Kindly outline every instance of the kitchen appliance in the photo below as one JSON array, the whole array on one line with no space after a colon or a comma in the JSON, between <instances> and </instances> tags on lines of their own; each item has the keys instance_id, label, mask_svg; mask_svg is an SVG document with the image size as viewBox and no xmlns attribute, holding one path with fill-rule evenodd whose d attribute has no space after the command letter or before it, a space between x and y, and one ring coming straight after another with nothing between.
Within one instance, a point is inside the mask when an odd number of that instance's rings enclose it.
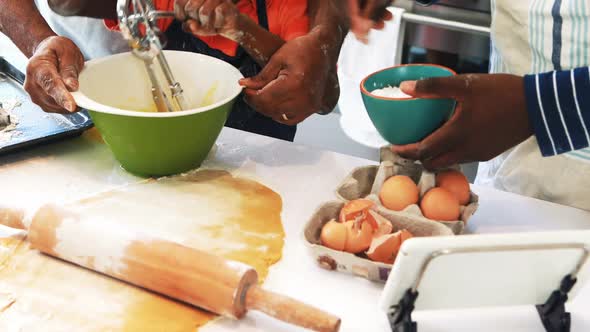
<instances>
[{"instance_id":1,"label":"kitchen appliance","mask_svg":"<svg viewBox=\"0 0 590 332\"><path fill-rule=\"evenodd\" d=\"M466 72L488 72L488 67L490 44L491 6L490 0L442 0L431 6L421 6L410 0L396 0L393 5L405 8L408 12L403 16L406 23L406 33L404 43L404 55L403 62L425 62L441 64L454 69L459 73Z\"/></svg>"}]
</instances>

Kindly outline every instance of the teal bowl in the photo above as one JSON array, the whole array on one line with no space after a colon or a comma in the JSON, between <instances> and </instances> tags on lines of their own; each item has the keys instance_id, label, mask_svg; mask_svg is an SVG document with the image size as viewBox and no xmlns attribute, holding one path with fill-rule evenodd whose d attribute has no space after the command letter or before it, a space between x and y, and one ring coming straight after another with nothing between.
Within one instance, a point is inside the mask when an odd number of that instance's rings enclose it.
<instances>
[{"instance_id":1,"label":"teal bowl","mask_svg":"<svg viewBox=\"0 0 590 332\"><path fill-rule=\"evenodd\" d=\"M428 78L456 76L454 71L448 68L436 65L424 64L410 64L391 67L371 74L362 81L360 85L363 102L370 118L379 133L385 140L394 145L404 145L419 142L437 129L450 118L457 102L451 99L394 98L372 95L372 91L390 86L397 87L404 81L420 80Z\"/></svg>"}]
</instances>

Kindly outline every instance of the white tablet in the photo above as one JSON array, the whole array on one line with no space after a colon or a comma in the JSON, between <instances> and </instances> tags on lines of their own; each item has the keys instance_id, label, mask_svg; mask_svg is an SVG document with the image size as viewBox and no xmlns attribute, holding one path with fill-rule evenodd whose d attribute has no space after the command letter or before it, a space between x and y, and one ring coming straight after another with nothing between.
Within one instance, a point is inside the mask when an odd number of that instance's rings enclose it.
<instances>
[{"instance_id":1,"label":"white tablet","mask_svg":"<svg viewBox=\"0 0 590 332\"><path fill-rule=\"evenodd\" d=\"M559 231L554 232L483 235L467 235L451 237L414 238L404 243L394 265L385 287L380 304L381 308L386 311L397 305L408 289L415 289L418 293L414 309L421 310L451 309L544 304L552 292L558 289L565 276L575 274L578 280L569 294L569 299L573 300L590 274L588 259L590 248L590 231Z\"/></svg>"}]
</instances>

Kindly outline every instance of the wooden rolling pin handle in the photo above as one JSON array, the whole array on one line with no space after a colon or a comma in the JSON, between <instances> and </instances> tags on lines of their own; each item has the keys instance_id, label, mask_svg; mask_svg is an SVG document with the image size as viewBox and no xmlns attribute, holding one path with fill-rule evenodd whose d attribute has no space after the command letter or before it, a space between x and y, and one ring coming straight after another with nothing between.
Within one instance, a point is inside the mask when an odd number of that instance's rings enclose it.
<instances>
[{"instance_id":1,"label":"wooden rolling pin handle","mask_svg":"<svg viewBox=\"0 0 590 332\"><path fill-rule=\"evenodd\" d=\"M341 322L339 318L298 301L263 289L253 285L247 292L246 299L246 308L263 312L282 321L306 328L312 330L320 332L335 332L339 331Z\"/></svg>"}]
</instances>

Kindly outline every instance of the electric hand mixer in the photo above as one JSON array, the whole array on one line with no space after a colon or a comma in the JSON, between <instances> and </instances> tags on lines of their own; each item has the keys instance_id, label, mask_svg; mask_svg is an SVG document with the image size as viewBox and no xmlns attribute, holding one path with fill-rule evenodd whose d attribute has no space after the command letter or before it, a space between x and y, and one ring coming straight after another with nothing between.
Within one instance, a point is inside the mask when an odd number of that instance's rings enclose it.
<instances>
[{"instance_id":1,"label":"electric hand mixer","mask_svg":"<svg viewBox=\"0 0 590 332\"><path fill-rule=\"evenodd\" d=\"M159 19L166 18L173 18L175 13L167 11L159 11L155 9L151 0L118 0L117 7L117 13L119 20L119 27L124 38L128 40L134 55L143 60L152 85L151 92L158 112L165 112L178 111L187 109L186 101L183 96L183 91L179 83L175 80L167 61L162 51L163 47L160 37L162 34L156 23ZM165 83L160 82L154 62L158 62L165 79Z\"/></svg>"}]
</instances>

